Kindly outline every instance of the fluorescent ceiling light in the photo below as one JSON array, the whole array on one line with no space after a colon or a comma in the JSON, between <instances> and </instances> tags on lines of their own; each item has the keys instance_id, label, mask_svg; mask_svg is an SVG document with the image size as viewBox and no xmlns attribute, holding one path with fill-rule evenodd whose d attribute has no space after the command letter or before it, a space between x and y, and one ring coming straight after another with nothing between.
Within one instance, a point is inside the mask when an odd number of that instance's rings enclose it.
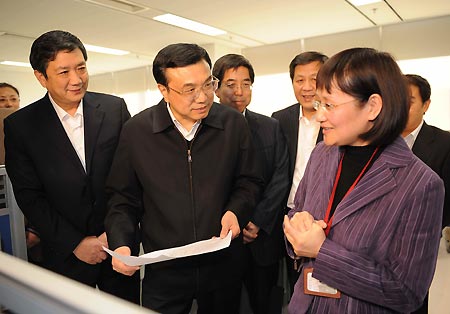
<instances>
[{"instance_id":1,"label":"fluorescent ceiling light","mask_svg":"<svg viewBox=\"0 0 450 314\"><path fill-rule=\"evenodd\" d=\"M88 51L101 53L115 55L119 55L119 56L128 54L131 52L122 50L107 48L98 46L90 45L85 44L84 46Z\"/></svg>"},{"instance_id":2,"label":"fluorescent ceiling light","mask_svg":"<svg viewBox=\"0 0 450 314\"><path fill-rule=\"evenodd\" d=\"M5 65L15 66L24 67L30 67L32 66L28 63L24 62L8 61L1 61L0 64Z\"/></svg>"},{"instance_id":3,"label":"fluorescent ceiling light","mask_svg":"<svg viewBox=\"0 0 450 314\"><path fill-rule=\"evenodd\" d=\"M154 20L172 25L204 34L212 36L223 35L221 34L226 34L226 31L221 30L201 23L197 22L178 16L171 14L163 14L152 18L155 19Z\"/></svg>"},{"instance_id":4,"label":"fluorescent ceiling light","mask_svg":"<svg viewBox=\"0 0 450 314\"><path fill-rule=\"evenodd\" d=\"M147 10L147 8L127 0L83 0L86 2L92 3L98 5L109 8L114 9L125 12L134 14L137 13Z\"/></svg>"},{"instance_id":5,"label":"fluorescent ceiling light","mask_svg":"<svg viewBox=\"0 0 450 314\"><path fill-rule=\"evenodd\" d=\"M381 0L349 0L350 3L356 6L361 6L374 3L381 2Z\"/></svg>"}]
</instances>

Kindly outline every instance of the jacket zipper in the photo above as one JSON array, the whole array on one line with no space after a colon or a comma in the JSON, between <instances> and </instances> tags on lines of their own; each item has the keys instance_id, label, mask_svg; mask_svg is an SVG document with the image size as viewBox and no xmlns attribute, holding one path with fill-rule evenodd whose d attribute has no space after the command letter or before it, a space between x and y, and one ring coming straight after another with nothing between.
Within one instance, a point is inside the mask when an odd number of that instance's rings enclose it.
<instances>
[{"instance_id":1,"label":"jacket zipper","mask_svg":"<svg viewBox=\"0 0 450 314\"><path fill-rule=\"evenodd\" d=\"M194 195L193 184L192 159L192 146L202 126L201 123L200 125L192 140L190 142L189 146L187 150L187 158L189 173L189 180L191 196L191 204L192 210L193 226L194 238L197 242L196 224L196 221L195 216L196 218L195 204Z\"/></svg>"}]
</instances>

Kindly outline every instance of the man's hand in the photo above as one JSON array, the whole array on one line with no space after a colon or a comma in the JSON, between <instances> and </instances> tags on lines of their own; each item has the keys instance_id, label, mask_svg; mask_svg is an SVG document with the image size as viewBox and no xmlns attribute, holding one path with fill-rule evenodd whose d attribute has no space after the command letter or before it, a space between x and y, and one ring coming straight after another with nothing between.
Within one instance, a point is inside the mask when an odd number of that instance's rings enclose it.
<instances>
[{"instance_id":1,"label":"man's hand","mask_svg":"<svg viewBox=\"0 0 450 314\"><path fill-rule=\"evenodd\" d=\"M98 239L102 244L104 247L109 248L108 245L106 232L103 232L98 238Z\"/></svg>"},{"instance_id":2,"label":"man's hand","mask_svg":"<svg viewBox=\"0 0 450 314\"><path fill-rule=\"evenodd\" d=\"M243 240L244 244L250 243L254 241L258 236L258 233L260 229L258 226L251 222L249 222L245 228L243 230Z\"/></svg>"},{"instance_id":3,"label":"man's hand","mask_svg":"<svg viewBox=\"0 0 450 314\"><path fill-rule=\"evenodd\" d=\"M232 231L232 239L236 238L239 234L240 233L240 229L237 217L236 216L232 211L227 211L223 216L221 220L222 230L221 228L220 238L225 238L230 230Z\"/></svg>"},{"instance_id":4,"label":"man's hand","mask_svg":"<svg viewBox=\"0 0 450 314\"><path fill-rule=\"evenodd\" d=\"M29 231L26 231L25 236L26 234L26 245L28 249L31 248L40 243L40 237L33 232Z\"/></svg>"},{"instance_id":5,"label":"man's hand","mask_svg":"<svg viewBox=\"0 0 450 314\"><path fill-rule=\"evenodd\" d=\"M113 257L112 260L112 266L114 270L124 275L131 276L141 267L137 266L129 266L125 264L119 260ZM129 247L125 246L121 246L113 251L119 254L129 256L131 255L131 251Z\"/></svg>"},{"instance_id":6,"label":"man's hand","mask_svg":"<svg viewBox=\"0 0 450 314\"><path fill-rule=\"evenodd\" d=\"M107 254L102 247L102 243L97 237L93 236L89 236L84 238L78 245L73 252L78 259L86 263L93 265L100 263L107 258Z\"/></svg>"},{"instance_id":7,"label":"man's hand","mask_svg":"<svg viewBox=\"0 0 450 314\"><path fill-rule=\"evenodd\" d=\"M315 258L317 255L322 245L326 238L324 230L327 225L323 220L317 221L307 212L301 212L295 214L290 220L287 215L284 218L284 232L288 241L290 242L296 255L298 256Z\"/></svg>"}]
</instances>

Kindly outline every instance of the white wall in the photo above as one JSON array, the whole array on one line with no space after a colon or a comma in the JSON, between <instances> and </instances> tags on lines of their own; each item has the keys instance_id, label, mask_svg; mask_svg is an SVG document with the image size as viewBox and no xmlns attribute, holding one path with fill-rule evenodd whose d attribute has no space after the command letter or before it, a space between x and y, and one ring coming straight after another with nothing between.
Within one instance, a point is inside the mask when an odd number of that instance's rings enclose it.
<instances>
[{"instance_id":1,"label":"white wall","mask_svg":"<svg viewBox=\"0 0 450 314\"><path fill-rule=\"evenodd\" d=\"M256 74L252 102L249 109L268 115L275 111L296 103L288 73L288 66L292 58L301 51L310 50L320 51L330 56L339 51L350 47L363 46L371 47L391 53L397 58L404 73L412 73L421 75L430 81L432 89L432 104L425 118L428 123L450 131L450 42L447 38L450 31L450 16L435 18L371 28L349 32L296 40L289 42L244 49L238 52L236 48L211 45L205 45L213 61L225 53L241 53L247 57L254 67ZM161 98L151 72L150 66L128 70L91 76L89 90L124 96L128 104L130 112L134 114L157 103ZM19 88L23 106L41 97L46 92L38 83L30 69L18 74L14 74L1 70L0 80L11 83Z\"/></svg>"},{"instance_id":2,"label":"white wall","mask_svg":"<svg viewBox=\"0 0 450 314\"><path fill-rule=\"evenodd\" d=\"M404 74L417 74L422 76L428 80L431 86L432 91L431 98L432 102L430 108L425 116L425 120L430 124L446 130L450 130L450 57L441 57L398 61L398 63ZM251 103L249 109L269 116L275 111L296 103L295 97L293 93L289 73L285 73L256 76Z\"/></svg>"},{"instance_id":3,"label":"white wall","mask_svg":"<svg viewBox=\"0 0 450 314\"><path fill-rule=\"evenodd\" d=\"M446 130L450 130L450 56L446 57L441 57L398 61L400 67L405 74L417 74L422 76L428 80L431 86L432 91L431 98L431 105L425 117L427 123ZM282 73L256 76L252 94L252 100L249 109L256 112L269 116L275 111L279 110L296 103L296 99L292 90L292 86L288 72ZM123 93L117 94L124 97L129 107L130 113L133 115L142 110L158 103L162 97L158 90L154 88L145 92ZM255 69L256 73L259 69Z\"/></svg>"},{"instance_id":4,"label":"white wall","mask_svg":"<svg viewBox=\"0 0 450 314\"><path fill-rule=\"evenodd\" d=\"M438 127L445 130L450 130L450 56L444 57L428 58L412 60L403 60L398 62L404 74L417 74L427 79L431 87L431 104L424 118L427 123Z\"/></svg>"},{"instance_id":5,"label":"white wall","mask_svg":"<svg viewBox=\"0 0 450 314\"><path fill-rule=\"evenodd\" d=\"M14 86L19 90L20 96L20 107L23 107L31 103L45 95L46 91L39 83L35 77L31 68L18 72L8 71L1 71L0 76L0 82L6 82Z\"/></svg>"}]
</instances>

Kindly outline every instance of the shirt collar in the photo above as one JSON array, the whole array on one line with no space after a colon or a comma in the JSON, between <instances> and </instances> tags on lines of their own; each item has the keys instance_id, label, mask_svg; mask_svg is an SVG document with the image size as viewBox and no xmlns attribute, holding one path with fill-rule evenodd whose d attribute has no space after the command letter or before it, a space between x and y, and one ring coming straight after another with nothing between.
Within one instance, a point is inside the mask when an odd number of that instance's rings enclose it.
<instances>
[{"instance_id":1,"label":"shirt collar","mask_svg":"<svg viewBox=\"0 0 450 314\"><path fill-rule=\"evenodd\" d=\"M180 122L178 121L177 120L172 111L170 107L170 105L168 102L166 103L167 109L172 120L178 129L182 128L182 129L186 131L182 133L191 133L191 131L195 129L200 125L201 121L201 119L196 121L192 127L191 130L186 130Z\"/></svg>"},{"instance_id":2,"label":"shirt collar","mask_svg":"<svg viewBox=\"0 0 450 314\"><path fill-rule=\"evenodd\" d=\"M419 124L417 128L413 130L410 134L406 135L404 138L411 150L423 125L424 121L423 118L420 124Z\"/></svg>"},{"instance_id":3,"label":"shirt collar","mask_svg":"<svg viewBox=\"0 0 450 314\"><path fill-rule=\"evenodd\" d=\"M302 120L303 117L305 122L306 121L308 122L306 123L316 122L318 123L316 119L316 114L315 114L310 118L312 119L309 119L303 116L303 113L302 106L303 105L299 104L300 108L299 109L299 121Z\"/></svg>"},{"instance_id":4,"label":"shirt collar","mask_svg":"<svg viewBox=\"0 0 450 314\"><path fill-rule=\"evenodd\" d=\"M420 131L423 125L424 121L423 118L420 124L419 124L417 128L410 133L411 134L413 135L415 141L416 137L417 139L418 134Z\"/></svg>"},{"instance_id":5,"label":"shirt collar","mask_svg":"<svg viewBox=\"0 0 450 314\"><path fill-rule=\"evenodd\" d=\"M50 101L52 104L57 114L59 119L62 121L68 116L70 116L69 113L68 113L58 105L56 103L53 99L50 94L48 94ZM83 99L81 99L80 103L78 106L74 116L81 115L82 118L83 116Z\"/></svg>"}]
</instances>

